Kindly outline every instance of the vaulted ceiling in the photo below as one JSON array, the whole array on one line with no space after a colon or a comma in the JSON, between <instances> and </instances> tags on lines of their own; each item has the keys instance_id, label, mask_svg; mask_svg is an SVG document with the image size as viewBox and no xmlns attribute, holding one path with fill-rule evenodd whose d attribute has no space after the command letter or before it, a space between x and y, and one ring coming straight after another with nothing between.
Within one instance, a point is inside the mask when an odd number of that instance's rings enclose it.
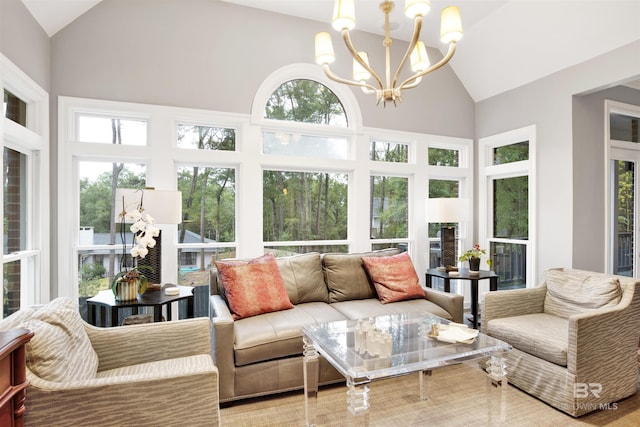
<instances>
[{"instance_id":1,"label":"vaulted ceiling","mask_svg":"<svg viewBox=\"0 0 640 427\"><path fill-rule=\"evenodd\" d=\"M439 14L441 9L452 4L460 7L465 35L458 45L457 52L450 65L474 100L479 101L523 85L633 42L640 40L640 0L431 0L432 9L423 26L422 39L427 45L447 50L439 41ZM22 0L43 29L51 36L102 0ZM330 24L334 0L211 0L222 1L323 22ZM357 29L377 34L383 34L383 16L378 7L379 0L357 0L356 5ZM398 0L391 16L393 38L408 40L413 25L403 14L404 2ZM619 82L640 89L640 85L636 82ZM638 78L640 78L640 49L638 55ZM153 7L151 0L129 0L149 2L149 7Z\"/></svg>"}]
</instances>

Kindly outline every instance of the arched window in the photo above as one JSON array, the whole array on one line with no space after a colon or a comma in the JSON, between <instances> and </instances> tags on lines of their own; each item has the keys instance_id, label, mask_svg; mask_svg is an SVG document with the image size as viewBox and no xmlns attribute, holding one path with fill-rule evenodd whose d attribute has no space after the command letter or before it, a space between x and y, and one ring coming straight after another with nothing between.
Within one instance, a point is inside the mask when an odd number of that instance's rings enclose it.
<instances>
[{"instance_id":1,"label":"arched window","mask_svg":"<svg viewBox=\"0 0 640 427\"><path fill-rule=\"evenodd\" d=\"M287 81L279 86L271 95L265 105L264 117L268 119L281 120L335 126L347 127L347 117L342 104L334 92L326 86L316 81L307 79L296 79Z\"/></svg>"}]
</instances>

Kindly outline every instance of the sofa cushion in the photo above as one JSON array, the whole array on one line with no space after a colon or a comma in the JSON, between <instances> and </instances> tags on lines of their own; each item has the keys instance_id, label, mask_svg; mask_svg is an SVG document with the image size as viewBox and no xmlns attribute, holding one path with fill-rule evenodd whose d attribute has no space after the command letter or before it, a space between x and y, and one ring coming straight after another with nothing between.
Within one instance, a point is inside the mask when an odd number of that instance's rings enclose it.
<instances>
[{"instance_id":1,"label":"sofa cushion","mask_svg":"<svg viewBox=\"0 0 640 427\"><path fill-rule=\"evenodd\" d=\"M544 303L544 312L565 318L572 315L594 310L604 307L617 306L621 298L622 292L619 280L611 275L589 272L580 270L562 269L551 269L546 271L545 277L547 292Z\"/></svg>"},{"instance_id":2,"label":"sofa cushion","mask_svg":"<svg viewBox=\"0 0 640 427\"><path fill-rule=\"evenodd\" d=\"M562 366L567 366L568 337L569 321L565 318L543 313L532 314L510 317L493 319L488 322L486 333L491 336L506 342L519 350L555 364Z\"/></svg>"},{"instance_id":3,"label":"sofa cushion","mask_svg":"<svg viewBox=\"0 0 640 427\"><path fill-rule=\"evenodd\" d=\"M301 328L307 325L346 319L344 315L333 309L331 305L319 302L297 304L293 309L277 312L268 313L257 317L251 317L234 321L234 334L235 338L234 349L235 363L237 367L263 361L293 356L302 354L303 346Z\"/></svg>"},{"instance_id":4,"label":"sofa cushion","mask_svg":"<svg viewBox=\"0 0 640 427\"><path fill-rule=\"evenodd\" d=\"M34 333L34 337L26 344L26 364L33 373L43 379L56 382L93 379L96 375L98 364L98 357L84 328L84 323L74 302L69 297L60 297L32 312L31 317L24 320L20 327L28 329Z\"/></svg>"},{"instance_id":5,"label":"sofa cushion","mask_svg":"<svg viewBox=\"0 0 640 427\"><path fill-rule=\"evenodd\" d=\"M234 319L239 319L266 313L293 308L286 291L284 283L274 256L270 253L247 262L233 261L217 261L216 265L223 288L225 296Z\"/></svg>"},{"instance_id":6,"label":"sofa cushion","mask_svg":"<svg viewBox=\"0 0 640 427\"><path fill-rule=\"evenodd\" d=\"M425 299L417 299L395 302L384 304L374 297L370 299L356 300L339 302L331 304L334 309L343 314L346 318L353 319L358 319L392 314L415 313L430 313L448 320L453 320L452 316L445 310L432 302Z\"/></svg>"},{"instance_id":7,"label":"sofa cushion","mask_svg":"<svg viewBox=\"0 0 640 427\"><path fill-rule=\"evenodd\" d=\"M404 252L393 256L371 257L362 257L363 264L376 290L379 299L383 304L387 303L419 298L425 298L425 293L421 286L416 272L408 252Z\"/></svg>"},{"instance_id":8,"label":"sofa cushion","mask_svg":"<svg viewBox=\"0 0 640 427\"><path fill-rule=\"evenodd\" d=\"M385 256L393 255L399 252L396 248L382 250L364 253L342 254L343 253L325 254L322 258L326 284L329 291L329 303L359 299L378 298L373 286L370 282L366 272L362 264L362 257Z\"/></svg>"},{"instance_id":9,"label":"sofa cushion","mask_svg":"<svg viewBox=\"0 0 640 427\"><path fill-rule=\"evenodd\" d=\"M281 274L290 300L292 304L297 304L311 302L329 302L329 297L328 290L325 284L321 258L320 254L316 252L279 258L276 259Z\"/></svg>"}]
</instances>

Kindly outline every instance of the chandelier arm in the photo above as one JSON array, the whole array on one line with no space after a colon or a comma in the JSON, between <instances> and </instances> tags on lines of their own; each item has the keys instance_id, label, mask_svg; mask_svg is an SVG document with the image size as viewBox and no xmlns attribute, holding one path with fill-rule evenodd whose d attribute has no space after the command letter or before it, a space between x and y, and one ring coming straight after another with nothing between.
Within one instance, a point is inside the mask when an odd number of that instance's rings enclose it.
<instances>
[{"instance_id":1,"label":"chandelier arm","mask_svg":"<svg viewBox=\"0 0 640 427\"><path fill-rule=\"evenodd\" d=\"M330 79L335 81L339 83L357 86L368 89L374 92L378 91L375 87L365 82L360 82L352 80L348 80L340 77L333 73L330 69L328 64L324 64L323 69L325 73Z\"/></svg>"},{"instance_id":2,"label":"chandelier arm","mask_svg":"<svg viewBox=\"0 0 640 427\"><path fill-rule=\"evenodd\" d=\"M384 89L384 86L378 74L362 59L353 45L351 41L349 31L346 29L342 29L342 36L346 46L352 55L354 59L356 59L361 66L362 66L374 77L378 84L380 90ZM375 90L377 89L374 87L372 88ZM365 85L359 84L361 86Z\"/></svg>"},{"instance_id":3,"label":"chandelier arm","mask_svg":"<svg viewBox=\"0 0 640 427\"><path fill-rule=\"evenodd\" d=\"M456 49L456 41L449 43L449 49L446 55L437 63L433 65L427 69L412 76L406 79L398 88L399 91L405 88L411 88L416 86L414 85L409 85L413 82L418 78L423 76L438 69L447 64L454 54Z\"/></svg>"},{"instance_id":4,"label":"chandelier arm","mask_svg":"<svg viewBox=\"0 0 640 427\"><path fill-rule=\"evenodd\" d=\"M415 18L413 35L410 43L407 50L404 55L396 70L392 85L395 89L399 76L407 60L410 56L418 41L420 36L423 17L419 15Z\"/></svg>"}]
</instances>

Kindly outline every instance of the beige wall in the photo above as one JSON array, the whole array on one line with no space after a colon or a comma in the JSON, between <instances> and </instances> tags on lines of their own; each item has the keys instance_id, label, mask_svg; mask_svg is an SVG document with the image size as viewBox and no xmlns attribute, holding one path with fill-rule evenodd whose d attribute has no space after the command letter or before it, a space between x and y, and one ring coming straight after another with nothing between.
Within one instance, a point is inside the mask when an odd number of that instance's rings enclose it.
<instances>
[{"instance_id":1,"label":"beige wall","mask_svg":"<svg viewBox=\"0 0 640 427\"><path fill-rule=\"evenodd\" d=\"M50 40L46 33L35 20L20 0L0 0L0 51L39 85L48 92L50 88Z\"/></svg>"}]
</instances>

